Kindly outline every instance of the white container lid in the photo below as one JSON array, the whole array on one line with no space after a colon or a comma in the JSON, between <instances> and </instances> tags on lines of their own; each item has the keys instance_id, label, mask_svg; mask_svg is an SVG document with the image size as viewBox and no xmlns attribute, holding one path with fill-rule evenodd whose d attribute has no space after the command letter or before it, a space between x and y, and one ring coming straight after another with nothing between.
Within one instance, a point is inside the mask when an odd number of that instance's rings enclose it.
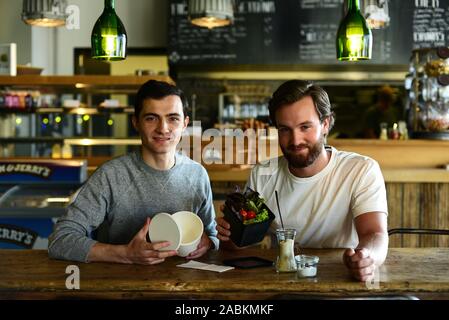
<instances>
[{"instance_id":1,"label":"white container lid","mask_svg":"<svg viewBox=\"0 0 449 320\"><path fill-rule=\"evenodd\" d=\"M182 232L180 228L176 222L170 214L166 213L160 213L155 216L151 220L148 232L149 237L152 242L158 242L169 241L171 244L167 247L160 249L160 251L178 250L181 244Z\"/></svg>"}]
</instances>

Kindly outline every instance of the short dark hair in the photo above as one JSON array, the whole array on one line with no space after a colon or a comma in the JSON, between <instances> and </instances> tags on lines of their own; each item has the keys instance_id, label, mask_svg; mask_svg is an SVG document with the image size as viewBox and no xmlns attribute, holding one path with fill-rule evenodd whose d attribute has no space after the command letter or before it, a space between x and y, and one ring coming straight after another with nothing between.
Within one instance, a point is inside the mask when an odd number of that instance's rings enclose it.
<instances>
[{"instance_id":1,"label":"short dark hair","mask_svg":"<svg viewBox=\"0 0 449 320\"><path fill-rule=\"evenodd\" d=\"M324 89L317 85L309 81L299 80L289 80L281 85L273 94L269 102L269 109L270 119L275 126L277 127L276 117L275 116L276 112L280 107L294 103L309 95L314 102L315 108L319 116L320 122L322 122L327 118L329 118L329 131L332 129L335 119L334 113L333 113L328 95Z\"/></svg>"},{"instance_id":2,"label":"short dark hair","mask_svg":"<svg viewBox=\"0 0 449 320\"><path fill-rule=\"evenodd\" d=\"M180 97L183 107L184 118L187 116L187 111L188 103L183 91L179 88L166 82L154 80L149 80L140 87L136 95L134 108L135 107L134 113L137 119L138 118L142 109L144 100L148 99L152 99L159 100L164 98L168 96L174 95Z\"/></svg>"}]
</instances>

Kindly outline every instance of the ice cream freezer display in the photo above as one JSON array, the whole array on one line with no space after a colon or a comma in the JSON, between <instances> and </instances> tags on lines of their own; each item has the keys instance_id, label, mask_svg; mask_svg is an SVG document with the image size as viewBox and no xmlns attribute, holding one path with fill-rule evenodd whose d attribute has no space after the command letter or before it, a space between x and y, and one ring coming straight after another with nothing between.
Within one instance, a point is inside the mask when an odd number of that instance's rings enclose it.
<instances>
[{"instance_id":1,"label":"ice cream freezer display","mask_svg":"<svg viewBox=\"0 0 449 320\"><path fill-rule=\"evenodd\" d=\"M52 232L55 221L64 213L67 206L78 190L87 178L87 160L11 159L0 159L0 249L48 249L48 237Z\"/></svg>"}]
</instances>

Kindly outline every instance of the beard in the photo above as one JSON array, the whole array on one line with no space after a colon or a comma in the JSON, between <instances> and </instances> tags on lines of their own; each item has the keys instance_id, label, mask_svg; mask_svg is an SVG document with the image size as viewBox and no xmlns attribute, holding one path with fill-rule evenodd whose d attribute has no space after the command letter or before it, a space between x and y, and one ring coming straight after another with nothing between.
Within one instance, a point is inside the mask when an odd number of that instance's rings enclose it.
<instances>
[{"instance_id":1,"label":"beard","mask_svg":"<svg viewBox=\"0 0 449 320\"><path fill-rule=\"evenodd\" d=\"M322 135L320 139L314 144L305 144L295 145L291 144L286 147L280 147L290 167L298 169L305 168L313 164L319 156L323 149L324 145L324 135ZM307 148L309 152L305 155L297 154L294 150L298 148Z\"/></svg>"}]
</instances>

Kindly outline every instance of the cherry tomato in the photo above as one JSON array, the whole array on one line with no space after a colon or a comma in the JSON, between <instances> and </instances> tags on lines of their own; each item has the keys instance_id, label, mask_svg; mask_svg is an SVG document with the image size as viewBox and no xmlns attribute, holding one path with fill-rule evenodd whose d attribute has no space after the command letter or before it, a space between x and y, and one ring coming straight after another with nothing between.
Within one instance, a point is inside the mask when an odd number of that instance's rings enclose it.
<instances>
[{"instance_id":1,"label":"cherry tomato","mask_svg":"<svg viewBox=\"0 0 449 320\"><path fill-rule=\"evenodd\" d=\"M249 211L247 214L247 219L252 219L256 217L256 213L253 211Z\"/></svg>"}]
</instances>

